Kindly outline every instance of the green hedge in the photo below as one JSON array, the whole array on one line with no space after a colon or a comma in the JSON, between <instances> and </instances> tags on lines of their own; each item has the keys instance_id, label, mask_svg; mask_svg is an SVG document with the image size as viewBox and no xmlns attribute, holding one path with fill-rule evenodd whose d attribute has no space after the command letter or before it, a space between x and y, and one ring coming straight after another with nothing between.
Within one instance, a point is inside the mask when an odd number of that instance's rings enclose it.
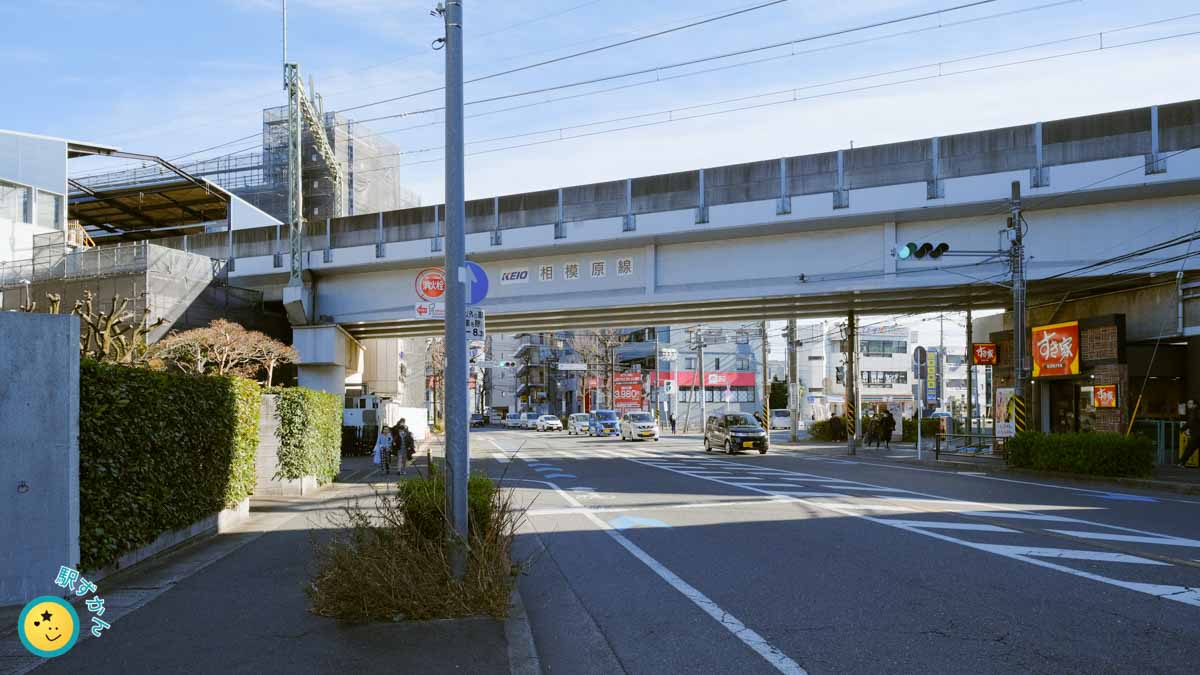
<instances>
[{"instance_id":1,"label":"green hedge","mask_svg":"<svg viewBox=\"0 0 1200 675\"><path fill-rule=\"evenodd\" d=\"M343 398L335 394L296 387L280 389L277 407L278 425L275 433L279 441L277 478L298 479L304 476L314 476L321 485L333 481L340 470Z\"/></svg>"},{"instance_id":2,"label":"green hedge","mask_svg":"<svg viewBox=\"0 0 1200 675\"><path fill-rule=\"evenodd\" d=\"M80 468L80 566L89 571L115 563L120 556L154 540L160 534L189 525L243 500L254 490L260 394L257 384L240 378L195 376L163 373L86 360L81 363L79 436Z\"/></svg>"},{"instance_id":3,"label":"green hedge","mask_svg":"<svg viewBox=\"0 0 1200 675\"><path fill-rule=\"evenodd\" d=\"M922 418L921 427L923 440L928 439L933 439L936 435L942 431L941 422L939 418ZM902 421L902 442L916 442L916 422L915 418L904 418Z\"/></svg>"},{"instance_id":4,"label":"green hedge","mask_svg":"<svg viewBox=\"0 0 1200 675\"><path fill-rule=\"evenodd\" d=\"M1152 473L1154 465L1154 447L1150 440L1139 436L1128 437L1112 432L1095 432L1052 434L1036 432L1022 432L1007 442L1008 461L1011 466L1031 469L1108 476L1142 476Z\"/></svg>"}]
</instances>

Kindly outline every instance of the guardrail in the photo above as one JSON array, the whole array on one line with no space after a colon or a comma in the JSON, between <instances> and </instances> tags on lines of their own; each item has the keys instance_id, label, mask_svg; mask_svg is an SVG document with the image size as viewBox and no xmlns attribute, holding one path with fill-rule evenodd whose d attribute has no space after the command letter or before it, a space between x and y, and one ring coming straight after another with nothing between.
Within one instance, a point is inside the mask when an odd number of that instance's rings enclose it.
<instances>
[{"instance_id":1,"label":"guardrail","mask_svg":"<svg viewBox=\"0 0 1200 675\"><path fill-rule=\"evenodd\" d=\"M938 432L935 436L935 460L940 459L940 454L950 454L962 456L986 456L1000 458L1005 457L1004 446L1004 438L996 436L990 432L956 433Z\"/></svg>"}]
</instances>

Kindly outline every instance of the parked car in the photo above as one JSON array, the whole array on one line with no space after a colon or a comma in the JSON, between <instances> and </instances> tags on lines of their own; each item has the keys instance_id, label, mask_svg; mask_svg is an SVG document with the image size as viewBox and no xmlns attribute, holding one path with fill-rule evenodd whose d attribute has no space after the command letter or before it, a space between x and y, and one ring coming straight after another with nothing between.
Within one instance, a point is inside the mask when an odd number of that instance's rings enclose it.
<instances>
[{"instance_id":1,"label":"parked car","mask_svg":"<svg viewBox=\"0 0 1200 675\"><path fill-rule=\"evenodd\" d=\"M481 427L486 426L487 422L483 414L476 413L471 415L470 422L470 427Z\"/></svg>"},{"instance_id":2,"label":"parked car","mask_svg":"<svg viewBox=\"0 0 1200 675\"><path fill-rule=\"evenodd\" d=\"M510 413L505 417L504 424L505 428L520 428L522 425L522 417L520 413L514 413Z\"/></svg>"},{"instance_id":3,"label":"parked car","mask_svg":"<svg viewBox=\"0 0 1200 675\"><path fill-rule=\"evenodd\" d=\"M637 412L629 412L622 416L620 424L620 435L623 440L660 440L660 429L653 415L648 412L641 411Z\"/></svg>"},{"instance_id":4,"label":"parked car","mask_svg":"<svg viewBox=\"0 0 1200 675\"><path fill-rule=\"evenodd\" d=\"M791 411L786 409L776 409L771 411L770 424L771 429L791 429L792 425L792 420Z\"/></svg>"},{"instance_id":5,"label":"parked car","mask_svg":"<svg viewBox=\"0 0 1200 675\"><path fill-rule=\"evenodd\" d=\"M567 431L569 435L573 435L577 434L582 435L587 434L589 429L589 415L586 413L576 413L569 416L567 426Z\"/></svg>"},{"instance_id":6,"label":"parked car","mask_svg":"<svg viewBox=\"0 0 1200 675\"><path fill-rule=\"evenodd\" d=\"M617 414L614 410L597 410L589 413L589 436L596 436L619 435L619 422Z\"/></svg>"},{"instance_id":7,"label":"parked car","mask_svg":"<svg viewBox=\"0 0 1200 675\"><path fill-rule=\"evenodd\" d=\"M541 415L536 422L536 430L540 432L553 430L562 431L562 425L560 419L553 415Z\"/></svg>"},{"instance_id":8,"label":"parked car","mask_svg":"<svg viewBox=\"0 0 1200 675\"><path fill-rule=\"evenodd\" d=\"M768 434L753 416L743 413L731 413L710 416L706 422L704 436L704 448L706 452L716 449L723 450L729 455L744 449L757 449L760 454L765 454L769 446Z\"/></svg>"},{"instance_id":9,"label":"parked car","mask_svg":"<svg viewBox=\"0 0 1200 675\"><path fill-rule=\"evenodd\" d=\"M526 412L521 414L521 428L526 429L536 429L538 419L541 415L536 412Z\"/></svg>"}]
</instances>

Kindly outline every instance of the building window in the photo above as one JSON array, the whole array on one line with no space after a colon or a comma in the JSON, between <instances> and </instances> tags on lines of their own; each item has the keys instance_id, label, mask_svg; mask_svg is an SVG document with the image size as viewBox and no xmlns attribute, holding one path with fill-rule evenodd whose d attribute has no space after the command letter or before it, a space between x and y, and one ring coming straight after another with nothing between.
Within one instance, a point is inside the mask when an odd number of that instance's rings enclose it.
<instances>
[{"instance_id":1,"label":"building window","mask_svg":"<svg viewBox=\"0 0 1200 675\"><path fill-rule=\"evenodd\" d=\"M685 369L691 371L696 370L697 363L696 361L696 357L689 356L684 358L685 365Z\"/></svg>"},{"instance_id":2,"label":"building window","mask_svg":"<svg viewBox=\"0 0 1200 675\"><path fill-rule=\"evenodd\" d=\"M715 357L714 360L714 365L713 369L719 371L721 367L721 362L720 357Z\"/></svg>"},{"instance_id":3,"label":"building window","mask_svg":"<svg viewBox=\"0 0 1200 675\"><path fill-rule=\"evenodd\" d=\"M61 229L63 225L62 208L62 196L52 193L38 190L37 195L37 213L36 224L43 227L57 229Z\"/></svg>"},{"instance_id":4,"label":"building window","mask_svg":"<svg viewBox=\"0 0 1200 675\"><path fill-rule=\"evenodd\" d=\"M738 357L736 360L736 370L741 371L748 371L750 368L750 363L748 357Z\"/></svg>"},{"instance_id":5,"label":"building window","mask_svg":"<svg viewBox=\"0 0 1200 675\"><path fill-rule=\"evenodd\" d=\"M745 330L738 330L736 337L736 344L749 344L749 333Z\"/></svg>"},{"instance_id":6,"label":"building window","mask_svg":"<svg viewBox=\"0 0 1200 675\"><path fill-rule=\"evenodd\" d=\"M32 223L32 192L31 188L0 181L0 219L23 223Z\"/></svg>"},{"instance_id":7,"label":"building window","mask_svg":"<svg viewBox=\"0 0 1200 675\"><path fill-rule=\"evenodd\" d=\"M808 361L817 361L824 360L824 356L822 355L812 355L808 356Z\"/></svg>"},{"instance_id":8,"label":"building window","mask_svg":"<svg viewBox=\"0 0 1200 675\"><path fill-rule=\"evenodd\" d=\"M839 384L844 384L844 366L837 366L835 369L835 382Z\"/></svg>"}]
</instances>

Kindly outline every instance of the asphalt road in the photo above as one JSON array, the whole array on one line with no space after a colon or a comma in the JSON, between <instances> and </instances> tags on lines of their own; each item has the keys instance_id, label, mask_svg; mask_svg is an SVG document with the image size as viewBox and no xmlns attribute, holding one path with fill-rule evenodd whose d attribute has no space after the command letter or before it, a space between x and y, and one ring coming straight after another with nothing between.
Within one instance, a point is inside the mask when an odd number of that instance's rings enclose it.
<instances>
[{"instance_id":1,"label":"asphalt road","mask_svg":"<svg viewBox=\"0 0 1200 675\"><path fill-rule=\"evenodd\" d=\"M796 451L731 455L705 454L695 438L643 442L495 430L472 433L473 469L503 477L530 511L517 551L528 561L521 587L544 669L547 673L1013 673L1194 673L1200 671L1200 500L1164 494L1002 479L871 460L853 460Z\"/></svg>"}]
</instances>

